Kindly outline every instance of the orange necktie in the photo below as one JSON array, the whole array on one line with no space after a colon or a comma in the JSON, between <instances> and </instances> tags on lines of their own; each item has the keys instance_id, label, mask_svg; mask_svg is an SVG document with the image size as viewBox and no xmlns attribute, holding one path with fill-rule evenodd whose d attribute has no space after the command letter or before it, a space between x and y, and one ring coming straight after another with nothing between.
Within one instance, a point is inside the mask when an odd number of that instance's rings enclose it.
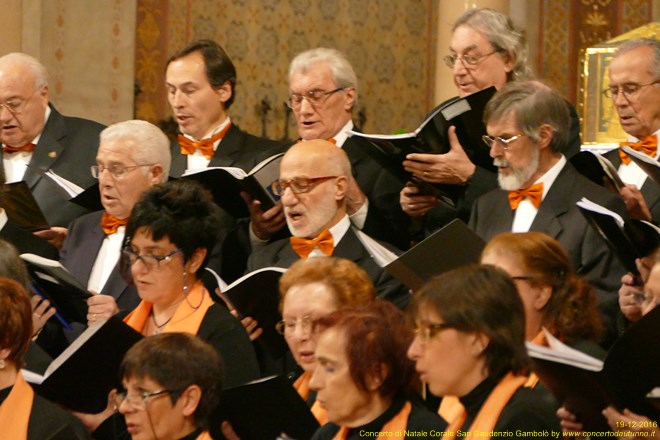
<instances>
[{"instance_id":1,"label":"orange necktie","mask_svg":"<svg viewBox=\"0 0 660 440\"><path fill-rule=\"evenodd\" d=\"M101 221L101 225L106 235L110 235L115 234L119 226L124 226L127 224L128 218L122 219L118 219L114 216L104 211Z\"/></svg>"},{"instance_id":2,"label":"orange necktie","mask_svg":"<svg viewBox=\"0 0 660 440\"><path fill-rule=\"evenodd\" d=\"M192 154L199 149L206 159L210 159L214 154L214 144L218 141L223 138L231 126L231 121L227 126L210 138L204 139L200 141L194 141L182 134L178 135L178 141L181 148L181 154L187 155Z\"/></svg>"},{"instance_id":3,"label":"orange necktie","mask_svg":"<svg viewBox=\"0 0 660 440\"><path fill-rule=\"evenodd\" d=\"M2 148L4 153L27 152L32 152L36 149L36 145L32 143L29 143L21 147L19 147L3 146Z\"/></svg>"},{"instance_id":4,"label":"orange necktie","mask_svg":"<svg viewBox=\"0 0 660 440\"><path fill-rule=\"evenodd\" d=\"M302 258L307 258L314 248L317 247L325 254L329 256L334 252L334 244L332 234L326 229L314 239L309 239L294 237L290 237L290 242L294 251Z\"/></svg>"},{"instance_id":5,"label":"orange necktie","mask_svg":"<svg viewBox=\"0 0 660 440\"><path fill-rule=\"evenodd\" d=\"M645 154L649 156L654 158L656 154L657 150L657 143L658 141L656 133L652 135L648 136L641 141L637 142L621 142L619 147L628 146L632 148L637 151L641 151ZM625 165L629 164L631 160L629 156L623 152L620 147L619 152L621 160Z\"/></svg>"},{"instance_id":6,"label":"orange necktie","mask_svg":"<svg viewBox=\"0 0 660 440\"><path fill-rule=\"evenodd\" d=\"M513 191L509 191L508 196L509 202L512 210L516 210L523 199L529 198L533 205L538 209L540 205L542 200L543 190L543 183L538 183L533 185L526 189L519 190Z\"/></svg>"}]
</instances>

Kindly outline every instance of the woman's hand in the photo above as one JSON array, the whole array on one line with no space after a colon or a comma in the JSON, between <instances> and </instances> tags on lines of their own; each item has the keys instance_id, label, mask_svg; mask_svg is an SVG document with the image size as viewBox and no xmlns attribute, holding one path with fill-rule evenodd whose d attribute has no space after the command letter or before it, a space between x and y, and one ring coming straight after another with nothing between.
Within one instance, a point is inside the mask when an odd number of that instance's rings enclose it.
<instances>
[{"instance_id":1,"label":"woman's hand","mask_svg":"<svg viewBox=\"0 0 660 440\"><path fill-rule=\"evenodd\" d=\"M556 413L560 420L560 425L563 432L569 432L573 433L582 432L583 428L582 424L578 422L575 415L562 406L558 409Z\"/></svg>"},{"instance_id":2,"label":"woman's hand","mask_svg":"<svg viewBox=\"0 0 660 440\"><path fill-rule=\"evenodd\" d=\"M642 315L642 301L644 297L643 285L639 284L632 273L626 273L621 279L621 286L618 293L619 297L619 305L622 312L626 319L633 322L639 319Z\"/></svg>"},{"instance_id":3,"label":"woman's hand","mask_svg":"<svg viewBox=\"0 0 660 440\"><path fill-rule=\"evenodd\" d=\"M109 295L103 295L93 291L89 291L94 295L87 300L88 308L87 321L90 326L98 320L107 320L119 312L119 309L114 298Z\"/></svg>"},{"instance_id":4,"label":"woman's hand","mask_svg":"<svg viewBox=\"0 0 660 440\"><path fill-rule=\"evenodd\" d=\"M400 203L402 210L412 218L417 218L421 217L439 203L439 199L437 197L430 195L420 195L418 187L411 183L409 183L400 191Z\"/></svg>"},{"instance_id":5,"label":"woman's hand","mask_svg":"<svg viewBox=\"0 0 660 440\"><path fill-rule=\"evenodd\" d=\"M451 184L465 184L474 173L476 168L467 155L459 142L455 132L455 127L449 127L448 136L450 143L450 151L445 154L426 154L416 153L408 154L403 164L405 170L412 173L416 177L427 182Z\"/></svg>"},{"instance_id":6,"label":"woman's hand","mask_svg":"<svg viewBox=\"0 0 660 440\"><path fill-rule=\"evenodd\" d=\"M31 299L33 330L33 337L38 335L47 321L56 313L56 309L50 305L48 300L43 298L38 295L34 295Z\"/></svg>"},{"instance_id":7,"label":"woman's hand","mask_svg":"<svg viewBox=\"0 0 660 440\"><path fill-rule=\"evenodd\" d=\"M224 436L227 440L240 440L240 438L235 432L233 429L232 425L227 421L223 421L221 425L221 431Z\"/></svg>"},{"instance_id":8,"label":"woman's hand","mask_svg":"<svg viewBox=\"0 0 660 440\"><path fill-rule=\"evenodd\" d=\"M114 404L114 397L118 391L116 389L112 389L108 395L108 404L102 412L95 414L82 413L73 411L72 412L77 418L81 420L85 427L91 432L95 431L105 420L113 415L115 411Z\"/></svg>"}]
</instances>

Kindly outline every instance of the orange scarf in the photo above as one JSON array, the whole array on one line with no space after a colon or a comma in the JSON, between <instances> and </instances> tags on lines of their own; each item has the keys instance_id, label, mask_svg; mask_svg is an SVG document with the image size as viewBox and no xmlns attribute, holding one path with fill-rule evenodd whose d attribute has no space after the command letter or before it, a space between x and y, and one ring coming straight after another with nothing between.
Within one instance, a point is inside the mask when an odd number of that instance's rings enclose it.
<instances>
[{"instance_id":1,"label":"orange scarf","mask_svg":"<svg viewBox=\"0 0 660 440\"><path fill-rule=\"evenodd\" d=\"M524 385L527 380L527 376L516 376L509 372L497 385L491 392L468 430L462 429L467 432L466 438L472 438L472 432L492 432L504 408L518 389ZM445 404L445 400L449 399L447 406L444 410L446 414L453 414L454 418L444 418L450 423L446 431L448 437L455 437L458 430L462 428L466 418L466 413L457 397L449 396L444 398L442 403ZM460 411L451 403L454 398L454 403L461 405L462 411ZM441 404L439 414L444 417L442 413L443 409ZM489 440L490 436L482 438Z\"/></svg>"},{"instance_id":2,"label":"orange scarf","mask_svg":"<svg viewBox=\"0 0 660 440\"><path fill-rule=\"evenodd\" d=\"M185 299L179 305L170 321L162 330L162 332L182 332L196 335L203 319L207 311L214 303L201 281L197 281L193 286ZM124 322L137 331L142 333L151 314L153 304L143 300L138 305L131 313L124 318Z\"/></svg>"},{"instance_id":3,"label":"orange scarf","mask_svg":"<svg viewBox=\"0 0 660 440\"><path fill-rule=\"evenodd\" d=\"M294 383L293 385L296 390L303 400L307 400L309 396L310 390L309 384L311 379L311 373L305 371ZM311 411L321 426L325 425L328 422L327 413L325 409L321 407L318 401L315 401L311 407Z\"/></svg>"},{"instance_id":4,"label":"orange scarf","mask_svg":"<svg viewBox=\"0 0 660 440\"><path fill-rule=\"evenodd\" d=\"M408 420L412 407L410 402L406 402L402 409L391 419L386 423L385 423L380 431L381 433L377 438L381 440L392 438L398 438L402 439L405 438L405 432L408 424ZM333 439L334 440L345 440L350 429L342 426ZM399 435L388 435L393 433L399 433Z\"/></svg>"},{"instance_id":5,"label":"orange scarf","mask_svg":"<svg viewBox=\"0 0 660 440\"><path fill-rule=\"evenodd\" d=\"M195 439L198 440L213 440L211 436L208 431L204 431Z\"/></svg>"},{"instance_id":6,"label":"orange scarf","mask_svg":"<svg viewBox=\"0 0 660 440\"><path fill-rule=\"evenodd\" d=\"M28 425L34 398L34 390L24 380L22 374L18 372L16 381L8 396L0 407L0 424L3 439L22 440L27 440Z\"/></svg>"}]
</instances>

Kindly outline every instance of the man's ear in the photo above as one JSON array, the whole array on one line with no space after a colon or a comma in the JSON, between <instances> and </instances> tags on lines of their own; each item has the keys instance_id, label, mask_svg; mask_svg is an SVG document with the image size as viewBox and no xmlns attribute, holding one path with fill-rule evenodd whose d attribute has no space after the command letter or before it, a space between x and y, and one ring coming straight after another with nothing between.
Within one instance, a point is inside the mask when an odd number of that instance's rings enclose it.
<instances>
[{"instance_id":1,"label":"man's ear","mask_svg":"<svg viewBox=\"0 0 660 440\"><path fill-rule=\"evenodd\" d=\"M554 131L552 127L548 124L542 124L538 130L537 139L537 143L540 149L546 148L550 146L554 135Z\"/></svg>"},{"instance_id":2,"label":"man's ear","mask_svg":"<svg viewBox=\"0 0 660 440\"><path fill-rule=\"evenodd\" d=\"M338 176L335 180L334 184L335 192L335 200L344 200L348 191L349 181L346 176Z\"/></svg>"},{"instance_id":3,"label":"man's ear","mask_svg":"<svg viewBox=\"0 0 660 440\"><path fill-rule=\"evenodd\" d=\"M230 81L225 81L221 86L215 89L215 90L224 106L225 105L227 101L229 101L233 94L233 89L231 85Z\"/></svg>"},{"instance_id":4,"label":"man's ear","mask_svg":"<svg viewBox=\"0 0 660 440\"><path fill-rule=\"evenodd\" d=\"M350 112L355 104L356 98L356 91L354 87L346 87L343 92L345 95L344 110L348 112Z\"/></svg>"},{"instance_id":5,"label":"man's ear","mask_svg":"<svg viewBox=\"0 0 660 440\"><path fill-rule=\"evenodd\" d=\"M162 182L161 181L163 173L163 167L159 162L151 167L151 169L149 173L149 179L151 183L151 184L155 185Z\"/></svg>"}]
</instances>

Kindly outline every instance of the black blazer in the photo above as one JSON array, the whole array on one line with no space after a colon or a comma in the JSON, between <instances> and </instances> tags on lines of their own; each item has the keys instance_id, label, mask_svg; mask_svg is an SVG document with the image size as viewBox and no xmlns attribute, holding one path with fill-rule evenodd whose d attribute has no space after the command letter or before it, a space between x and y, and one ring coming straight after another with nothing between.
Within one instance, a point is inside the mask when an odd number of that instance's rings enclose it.
<instances>
[{"instance_id":1,"label":"black blazer","mask_svg":"<svg viewBox=\"0 0 660 440\"><path fill-rule=\"evenodd\" d=\"M232 124L222 140L210 161L208 167L237 167L242 169L247 172L249 171L262 160L283 150L277 141L254 136L243 131L232 122ZM175 140L171 145L171 150L172 160L170 172L170 176L175 177L180 177L185 171L187 167L187 156L182 154L179 143Z\"/></svg>"},{"instance_id":2,"label":"black blazer","mask_svg":"<svg viewBox=\"0 0 660 440\"><path fill-rule=\"evenodd\" d=\"M86 286L89 280L93 266L105 238L105 234L101 226L101 218L104 211L97 211L83 216L73 221L70 226L68 234L60 254L60 262L71 272L73 276ZM109 277L100 293L111 296L115 299L120 310L129 311L136 307L140 300L134 285L129 285L121 275L118 262Z\"/></svg>"},{"instance_id":3,"label":"black blazer","mask_svg":"<svg viewBox=\"0 0 660 440\"><path fill-rule=\"evenodd\" d=\"M52 104L49 104L51 113L42 131L41 136L35 149L26 172L24 178L50 226L67 226L73 219L89 211L69 201L65 192L49 178L39 173L38 169L45 171L50 170L65 179L74 183L84 189L95 183L90 171L90 166L96 164L96 154L99 144L99 134L106 127L96 122L84 119L64 116L59 113Z\"/></svg>"},{"instance_id":4,"label":"black blazer","mask_svg":"<svg viewBox=\"0 0 660 440\"><path fill-rule=\"evenodd\" d=\"M660 219L660 186L648 177L640 189L643 196L651 213L653 222L657 224ZM614 166L617 170L621 164L621 161L618 148L603 154Z\"/></svg>"},{"instance_id":5,"label":"black blazer","mask_svg":"<svg viewBox=\"0 0 660 440\"><path fill-rule=\"evenodd\" d=\"M410 297L408 290L397 280L382 269L368 253L353 230L350 228L336 245L333 256L347 259L352 261L366 271L376 288L377 296L390 301L402 309L408 304ZM299 260L299 256L294 252L290 244L289 238L274 242L251 254L247 266L247 272L267 267L277 267L288 268L295 262Z\"/></svg>"}]
</instances>

